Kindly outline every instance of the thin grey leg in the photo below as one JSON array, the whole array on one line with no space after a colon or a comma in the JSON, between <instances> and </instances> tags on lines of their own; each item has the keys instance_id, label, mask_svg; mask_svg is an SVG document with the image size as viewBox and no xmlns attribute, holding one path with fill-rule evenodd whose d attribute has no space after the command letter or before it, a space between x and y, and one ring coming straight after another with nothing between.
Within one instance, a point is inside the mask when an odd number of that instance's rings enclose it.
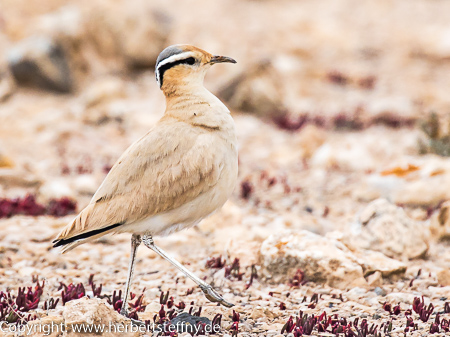
<instances>
[{"instance_id":1,"label":"thin grey leg","mask_svg":"<svg viewBox=\"0 0 450 337\"><path fill-rule=\"evenodd\" d=\"M223 297L214 290L211 285L208 284L199 278L194 274L173 258L168 255L160 248L155 245L151 235L143 235L142 241L146 247L152 250L177 268L198 285L201 289L205 295L208 300L212 302L217 302L227 307L232 307L234 304L225 301Z\"/></svg>"},{"instance_id":2,"label":"thin grey leg","mask_svg":"<svg viewBox=\"0 0 450 337\"><path fill-rule=\"evenodd\" d=\"M128 314L128 309L127 311L128 303L128 298L132 279L134 270L135 259L137 250L142 241L140 235L133 234L131 238L131 253L129 266L128 273L128 277L126 282L125 291L122 296L122 307L120 313L125 316L129 315Z\"/></svg>"}]
</instances>

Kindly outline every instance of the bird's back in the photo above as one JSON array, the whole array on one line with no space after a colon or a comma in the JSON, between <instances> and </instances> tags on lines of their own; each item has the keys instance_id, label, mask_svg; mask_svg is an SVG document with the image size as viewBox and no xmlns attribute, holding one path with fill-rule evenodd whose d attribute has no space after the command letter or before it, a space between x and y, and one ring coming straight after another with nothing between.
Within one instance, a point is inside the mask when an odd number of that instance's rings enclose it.
<instances>
[{"instance_id":1,"label":"bird's back","mask_svg":"<svg viewBox=\"0 0 450 337\"><path fill-rule=\"evenodd\" d=\"M65 246L64 251L70 250L80 244L108 233L125 232L139 233L166 234L192 225L222 206L231 194L237 179L237 156L236 139L234 123L227 108L213 95L205 89L188 98L176 97L168 102L164 117L143 137L128 148L114 165L88 206L57 237L55 246Z\"/></svg>"}]
</instances>

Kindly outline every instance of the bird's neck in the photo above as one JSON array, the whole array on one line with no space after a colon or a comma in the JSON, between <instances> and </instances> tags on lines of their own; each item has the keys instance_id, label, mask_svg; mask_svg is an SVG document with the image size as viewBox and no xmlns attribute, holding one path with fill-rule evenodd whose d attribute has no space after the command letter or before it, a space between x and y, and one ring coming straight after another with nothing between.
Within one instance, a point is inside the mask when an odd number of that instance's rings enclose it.
<instances>
[{"instance_id":1,"label":"bird's neck","mask_svg":"<svg viewBox=\"0 0 450 337\"><path fill-rule=\"evenodd\" d=\"M192 124L215 128L224 126L225 121L231 120L230 116L230 112L226 106L215 96L202 85L196 86L191 85L187 87L179 87L170 95L166 95L166 108L165 117L172 117Z\"/></svg>"},{"instance_id":2,"label":"bird's neck","mask_svg":"<svg viewBox=\"0 0 450 337\"><path fill-rule=\"evenodd\" d=\"M203 84L203 81L188 81L179 80L175 81L170 81L169 83L165 83L161 88L166 98L167 103L168 102L173 99L176 99L180 97L192 97L200 95L205 91L207 91Z\"/></svg>"},{"instance_id":3,"label":"bird's neck","mask_svg":"<svg viewBox=\"0 0 450 337\"><path fill-rule=\"evenodd\" d=\"M173 91L168 92L164 91L166 99L166 112L174 110L181 110L191 108L202 110L205 108L218 108L225 111L229 113L228 109L225 107L221 101L203 86L203 84L198 84L194 85L190 84L183 86L185 85L176 86Z\"/></svg>"}]
</instances>

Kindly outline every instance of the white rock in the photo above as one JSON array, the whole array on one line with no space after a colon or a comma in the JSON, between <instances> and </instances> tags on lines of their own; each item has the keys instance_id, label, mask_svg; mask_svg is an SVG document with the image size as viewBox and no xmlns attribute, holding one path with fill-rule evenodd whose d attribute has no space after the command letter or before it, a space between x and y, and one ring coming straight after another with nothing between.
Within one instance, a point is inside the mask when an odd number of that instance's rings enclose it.
<instances>
[{"instance_id":1,"label":"white rock","mask_svg":"<svg viewBox=\"0 0 450 337\"><path fill-rule=\"evenodd\" d=\"M414 299L414 297L420 297L420 296L412 294L413 293L405 293L398 292L394 293L390 293L386 295L386 302L397 304L397 303L412 304Z\"/></svg>"},{"instance_id":2,"label":"white rock","mask_svg":"<svg viewBox=\"0 0 450 337\"><path fill-rule=\"evenodd\" d=\"M355 287L351 289L345 294L345 295L347 299L353 301L358 302L358 300L362 298L366 298L368 294L366 289L359 287Z\"/></svg>"},{"instance_id":3,"label":"white rock","mask_svg":"<svg viewBox=\"0 0 450 337\"><path fill-rule=\"evenodd\" d=\"M61 39L72 39L79 40L82 36L84 32L83 29L83 22L81 10L77 6L71 5L63 6L54 11L41 16L38 20L35 28L39 33Z\"/></svg>"},{"instance_id":4,"label":"white rock","mask_svg":"<svg viewBox=\"0 0 450 337\"><path fill-rule=\"evenodd\" d=\"M158 313L159 312L161 308L161 304L159 302L153 301L147 305L145 309L145 312L156 313Z\"/></svg>"},{"instance_id":5,"label":"white rock","mask_svg":"<svg viewBox=\"0 0 450 337\"><path fill-rule=\"evenodd\" d=\"M428 250L428 244L424 237L426 233L426 227L422 224L410 219L405 213L403 209L394 205L383 199L377 199L368 205L361 213L358 220L354 225L351 233L343 238L343 242L352 246L364 249L368 249L380 252L389 257L399 259L406 258L411 259L423 257Z\"/></svg>"},{"instance_id":6,"label":"white rock","mask_svg":"<svg viewBox=\"0 0 450 337\"><path fill-rule=\"evenodd\" d=\"M262 243L260 251L260 261L262 274L270 281L277 282L288 281L295 273L299 269L303 270L307 280L322 283L326 283L332 287L345 288L351 286L367 284L363 278L363 271L356 258L343 244L338 241L317 235L308 231L303 230L295 233L288 232L272 235Z\"/></svg>"},{"instance_id":7,"label":"white rock","mask_svg":"<svg viewBox=\"0 0 450 337\"><path fill-rule=\"evenodd\" d=\"M51 179L53 180L46 181L40 188L39 192L40 196L46 200L57 198L66 197L75 197L74 192L66 180L62 179Z\"/></svg>"},{"instance_id":8,"label":"white rock","mask_svg":"<svg viewBox=\"0 0 450 337\"><path fill-rule=\"evenodd\" d=\"M412 181L405 185L403 189L398 190L393 193L392 197L393 203L418 206L428 206L435 205L443 200L450 199L450 192L446 187L450 182L450 176L446 177L430 177L427 179Z\"/></svg>"},{"instance_id":9,"label":"white rock","mask_svg":"<svg viewBox=\"0 0 450 337\"><path fill-rule=\"evenodd\" d=\"M450 27L444 27L440 25L436 26L431 25L426 31L422 32L421 36L417 36L421 46L420 51L428 57L438 59L442 59L444 60L450 58Z\"/></svg>"},{"instance_id":10,"label":"white rock","mask_svg":"<svg viewBox=\"0 0 450 337\"><path fill-rule=\"evenodd\" d=\"M343 169L362 171L363 170L372 169L377 166L377 159L368 151L366 146L360 142L351 141L347 141L346 144L337 144L329 142L325 143L317 149L311 158L311 165L320 168L326 168L339 167Z\"/></svg>"},{"instance_id":11,"label":"white rock","mask_svg":"<svg viewBox=\"0 0 450 337\"><path fill-rule=\"evenodd\" d=\"M405 274L407 268L406 264L402 262L388 257L380 252L369 250L359 250L355 252L355 255L359 257L361 265L364 271L364 275L370 274L376 272L380 272L382 276L386 278L395 275L401 275Z\"/></svg>"},{"instance_id":12,"label":"white rock","mask_svg":"<svg viewBox=\"0 0 450 337\"><path fill-rule=\"evenodd\" d=\"M382 116L387 113L395 113L396 116L400 116L415 117L416 111L413 107L413 103L410 98L403 96L391 97L379 97L375 100L370 101L367 107L367 112L371 114L372 117Z\"/></svg>"},{"instance_id":13,"label":"white rock","mask_svg":"<svg viewBox=\"0 0 450 337\"><path fill-rule=\"evenodd\" d=\"M89 174L83 174L76 177L73 182L74 189L76 188L77 192L87 195L93 195L99 186L97 181L93 175Z\"/></svg>"},{"instance_id":14,"label":"white rock","mask_svg":"<svg viewBox=\"0 0 450 337\"><path fill-rule=\"evenodd\" d=\"M365 183L368 189L378 192L380 196L389 200L397 204L402 204L416 206L433 206L444 200L450 199L450 191L447 187L450 183L450 159L434 155L420 156L420 160L411 158L411 162L403 162L394 164L379 173L372 174L367 177ZM415 169L408 171L410 165Z\"/></svg>"},{"instance_id":15,"label":"white rock","mask_svg":"<svg viewBox=\"0 0 450 337\"><path fill-rule=\"evenodd\" d=\"M36 269L32 267L24 267L19 269L19 274L22 276L27 276L34 275L36 273Z\"/></svg>"},{"instance_id":16,"label":"white rock","mask_svg":"<svg viewBox=\"0 0 450 337\"><path fill-rule=\"evenodd\" d=\"M450 286L440 287L435 287L431 286L427 288L429 290L433 297L442 297L449 298L450 296Z\"/></svg>"}]
</instances>

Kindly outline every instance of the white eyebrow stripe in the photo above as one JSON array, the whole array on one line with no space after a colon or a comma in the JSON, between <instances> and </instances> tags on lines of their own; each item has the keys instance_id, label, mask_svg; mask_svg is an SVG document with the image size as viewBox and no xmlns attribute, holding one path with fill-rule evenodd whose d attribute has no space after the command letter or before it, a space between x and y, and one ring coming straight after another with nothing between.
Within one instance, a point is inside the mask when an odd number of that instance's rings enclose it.
<instances>
[{"instance_id":1,"label":"white eyebrow stripe","mask_svg":"<svg viewBox=\"0 0 450 337\"><path fill-rule=\"evenodd\" d=\"M157 67L157 69L166 64L174 62L190 57L194 57L194 53L192 52L184 52L180 54L173 55L160 62Z\"/></svg>"},{"instance_id":2,"label":"white eyebrow stripe","mask_svg":"<svg viewBox=\"0 0 450 337\"><path fill-rule=\"evenodd\" d=\"M159 86L160 84L159 71L160 67L165 66L163 65L168 64L174 62L190 57L194 57L196 55L192 52L184 52L182 53L173 55L165 59L158 64L156 70L156 79Z\"/></svg>"}]
</instances>

